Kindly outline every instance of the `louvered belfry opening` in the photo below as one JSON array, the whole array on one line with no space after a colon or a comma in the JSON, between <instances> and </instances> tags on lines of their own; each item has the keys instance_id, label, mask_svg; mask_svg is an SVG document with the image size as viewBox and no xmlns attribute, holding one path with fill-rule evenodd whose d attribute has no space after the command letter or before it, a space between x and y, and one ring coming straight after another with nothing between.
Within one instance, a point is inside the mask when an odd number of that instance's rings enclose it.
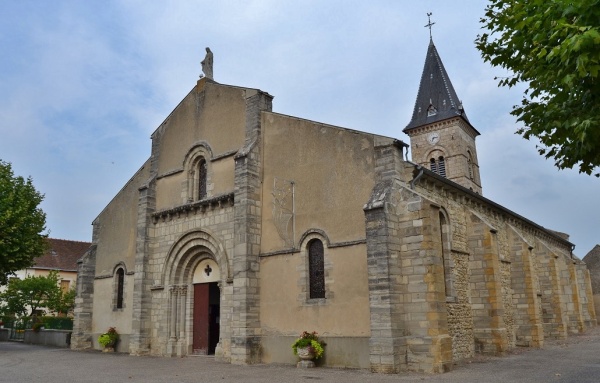
<instances>
[{"instance_id":1,"label":"louvered belfry opening","mask_svg":"<svg viewBox=\"0 0 600 383\"><path fill-rule=\"evenodd\" d=\"M446 177L446 173L445 162L443 155L438 158L438 174L443 177Z\"/></svg>"},{"instance_id":2,"label":"louvered belfry opening","mask_svg":"<svg viewBox=\"0 0 600 383\"><path fill-rule=\"evenodd\" d=\"M443 156L439 156L437 160L435 158L431 158L430 161L430 170L439 175L443 177L446 177L446 173L445 160Z\"/></svg>"}]
</instances>

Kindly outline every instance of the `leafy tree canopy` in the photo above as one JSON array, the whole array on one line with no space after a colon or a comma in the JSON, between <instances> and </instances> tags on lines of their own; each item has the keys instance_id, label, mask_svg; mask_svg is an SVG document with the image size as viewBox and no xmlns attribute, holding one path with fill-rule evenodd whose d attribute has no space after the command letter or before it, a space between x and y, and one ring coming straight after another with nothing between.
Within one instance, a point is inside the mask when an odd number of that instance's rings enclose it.
<instances>
[{"instance_id":1,"label":"leafy tree canopy","mask_svg":"<svg viewBox=\"0 0 600 383\"><path fill-rule=\"evenodd\" d=\"M0 295L0 299L4 307L3 311L10 314L15 314L20 317L32 315L36 310L43 308L54 309L61 300L63 293L59 285L58 272L52 271L46 276L29 276L24 279L12 278L8 284L7 289Z\"/></svg>"},{"instance_id":2,"label":"leafy tree canopy","mask_svg":"<svg viewBox=\"0 0 600 383\"><path fill-rule=\"evenodd\" d=\"M19 270L32 266L35 257L42 255L47 247L46 239L47 235L41 234L45 229L46 216L39 206L44 196L35 190L31 177L26 180L22 177L14 176L10 163L0 160L0 286L7 283L8 276Z\"/></svg>"},{"instance_id":3,"label":"leafy tree canopy","mask_svg":"<svg viewBox=\"0 0 600 383\"><path fill-rule=\"evenodd\" d=\"M600 71L600 0L490 0L481 22L489 32L478 36L475 42L485 61L514 73L509 78L500 78L499 85L511 87L520 82L528 83L528 87L520 105L514 106L512 112L524 126L516 132L528 140L532 135L541 141L538 151L547 158L552 158L559 169L578 167L580 172L599 176L600 155L600 85L598 76Z\"/></svg>"}]
</instances>

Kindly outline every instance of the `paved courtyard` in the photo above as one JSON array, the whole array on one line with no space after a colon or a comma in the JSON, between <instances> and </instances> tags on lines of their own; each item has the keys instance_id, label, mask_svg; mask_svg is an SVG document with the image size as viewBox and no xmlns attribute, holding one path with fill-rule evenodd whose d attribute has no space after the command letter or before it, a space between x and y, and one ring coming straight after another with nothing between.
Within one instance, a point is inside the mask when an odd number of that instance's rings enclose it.
<instances>
[{"instance_id":1,"label":"paved courtyard","mask_svg":"<svg viewBox=\"0 0 600 383\"><path fill-rule=\"evenodd\" d=\"M438 375L414 374L387 375L373 374L367 371L323 368L309 369L297 369L291 366L271 365L238 366L217 362L211 357L165 358L145 357L134 357L122 354L110 354L93 351L82 352L10 342L0 342L0 382L20 383L107 382L181 383L194 382L307 382L315 381L332 382L485 382L525 382L529 383L568 382L573 383L600 382L600 326L582 335L572 336L566 341L549 341L543 350L521 350L501 358L478 358L459 366L449 373Z\"/></svg>"}]
</instances>

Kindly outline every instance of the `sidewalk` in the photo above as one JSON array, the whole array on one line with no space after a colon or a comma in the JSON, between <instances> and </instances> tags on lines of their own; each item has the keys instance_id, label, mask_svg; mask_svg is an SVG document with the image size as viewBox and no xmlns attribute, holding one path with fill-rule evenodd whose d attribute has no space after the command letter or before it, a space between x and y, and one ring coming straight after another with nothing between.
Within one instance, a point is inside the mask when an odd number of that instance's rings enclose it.
<instances>
[{"instance_id":1,"label":"sidewalk","mask_svg":"<svg viewBox=\"0 0 600 383\"><path fill-rule=\"evenodd\" d=\"M292 366L268 365L240 366L217 362L211 357L163 358L151 357L134 357L123 354L109 354L96 351L75 351L9 342L0 342L0 382L23 383L28 382L53 383L76 382L139 382L150 383L167 382L171 383L224 382L303 382L318 381L339 383L368 382L521 382L532 383L562 382L583 383L600 382L600 326L581 335L573 336L564 342L548 341L543 350L518 349L515 353L502 357L479 357L445 374L433 375L409 373L394 375L373 374L363 370L347 370L323 368L307 369L297 369Z\"/></svg>"}]
</instances>

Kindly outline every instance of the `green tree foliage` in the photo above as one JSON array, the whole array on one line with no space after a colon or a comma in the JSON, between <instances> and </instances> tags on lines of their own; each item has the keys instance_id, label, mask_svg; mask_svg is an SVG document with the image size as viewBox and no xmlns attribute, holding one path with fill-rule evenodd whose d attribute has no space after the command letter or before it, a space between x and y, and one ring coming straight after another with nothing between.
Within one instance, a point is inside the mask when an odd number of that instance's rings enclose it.
<instances>
[{"instance_id":1,"label":"green tree foliage","mask_svg":"<svg viewBox=\"0 0 600 383\"><path fill-rule=\"evenodd\" d=\"M75 303L76 291L73 286L70 290L64 291L60 288L55 289L52 294L49 295L49 298L46 304L46 308L51 312L59 314L67 314L73 310Z\"/></svg>"},{"instance_id":2,"label":"green tree foliage","mask_svg":"<svg viewBox=\"0 0 600 383\"><path fill-rule=\"evenodd\" d=\"M56 303L57 299L62 293L59 284L58 272L53 271L47 276L29 276L24 279L13 278L9 281L8 286L4 293L0 294L0 298L4 303L5 311L20 317L23 316L30 316L37 310L51 306Z\"/></svg>"},{"instance_id":3,"label":"green tree foliage","mask_svg":"<svg viewBox=\"0 0 600 383\"><path fill-rule=\"evenodd\" d=\"M32 266L34 262L34 258L43 254L47 247L46 239L47 235L41 234L45 229L47 215L38 207L44 196L35 190L31 177L26 180L22 177L14 176L10 163L0 160L0 285L6 284L9 276L16 271Z\"/></svg>"},{"instance_id":4,"label":"green tree foliage","mask_svg":"<svg viewBox=\"0 0 600 383\"><path fill-rule=\"evenodd\" d=\"M509 78L500 78L499 85L511 87L520 82L527 83L528 87L520 105L515 105L511 113L525 126L516 132L527 139L533 136L540 140L538 151L547 158L552 158L559 169L578 167L580 172L599 176L600 155L600 85L598 76L600 71L600 0L490 0L481 22L489 32L478 36L475 42L485 61L514 73Z\"/></svg>"}]
</instances>

